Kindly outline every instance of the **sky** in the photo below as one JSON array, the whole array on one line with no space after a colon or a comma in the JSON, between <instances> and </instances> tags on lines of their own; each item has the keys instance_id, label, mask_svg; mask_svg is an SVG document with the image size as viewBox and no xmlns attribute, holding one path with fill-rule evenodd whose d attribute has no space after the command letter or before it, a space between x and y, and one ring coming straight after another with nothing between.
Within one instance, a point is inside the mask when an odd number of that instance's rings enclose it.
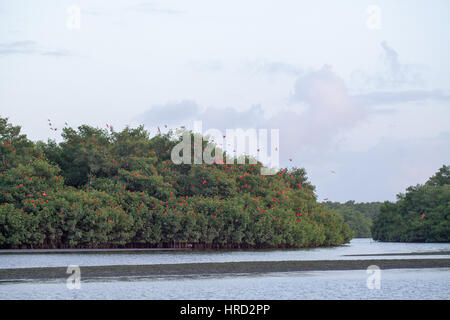
<instances>
[{"instance_id":1,"label":"sky","mask_svg":"<svg viewBox=\"0 0 450 320\"><path fill-rule=\"evenodd\" d=\"M327 198L331 201L395 201L396 195L409 186L423 183L450 159L450 41L446 40L450 31L450 2L446 0L351 1L237 0L91 1L0 1L0 116L17 125L33 140L61 139L60 133L66 121L73 128L85 123L102 129L108 124L118 131L128 125L133 127L143 124L154 135L158 125L164 131L182 126L191 128L194 121L202 120L204 128L231 129L235 128L280 129L280 166L285 167L304 167L321 200ZM50 131L47 119L59 130Z\"/></svg>"}]
</instances>

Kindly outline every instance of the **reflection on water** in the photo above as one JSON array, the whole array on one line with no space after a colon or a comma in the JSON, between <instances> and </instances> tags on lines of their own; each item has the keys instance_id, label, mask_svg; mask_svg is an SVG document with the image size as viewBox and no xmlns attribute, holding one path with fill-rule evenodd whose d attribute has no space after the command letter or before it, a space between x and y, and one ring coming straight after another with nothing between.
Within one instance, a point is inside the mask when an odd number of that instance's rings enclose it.
<instances>
[{"instance_id":1,"label":"reflection on water","mask_svg":"<svg viewBox=\"0 0 450 320\"><path fill-rule=\"evenodd\" d=\"M366 285L367 275L365 270L297 272L247 275L207 276L139 278L101 279L83 281L79 290L67 290L65 281L10 282L0 283L0 299L184 299L301 299L450 299L450 268L438 268L434 269L413 269L381 270L381 289L369 290Z\"/></svg>"},{"instance_id":2,"label":"reflection on water","mask_svg":"<svg viewBox=\"0 0 450 320\"><path fill-rule=\"evenodd\" d=\"M216 262L261 261L306 260L340 260L363 259L398 259L403 257L410 259L416 258L421 259L449 257L439 255L379 256L367 256L361 257L348 255L367 254L410 253L425 252L450 251L450 243L387 243L377 242L370 239L353 239L350 244L328 248L302 249L276 250L254 250L186 251L158 251L107 253L79 253L53 254L49 253L43 254L0 254L0 268L16 268L62 266L75 265L84 266L107 265L132 265L155 264L187 263Z\"/></svg>"}]
</instances>

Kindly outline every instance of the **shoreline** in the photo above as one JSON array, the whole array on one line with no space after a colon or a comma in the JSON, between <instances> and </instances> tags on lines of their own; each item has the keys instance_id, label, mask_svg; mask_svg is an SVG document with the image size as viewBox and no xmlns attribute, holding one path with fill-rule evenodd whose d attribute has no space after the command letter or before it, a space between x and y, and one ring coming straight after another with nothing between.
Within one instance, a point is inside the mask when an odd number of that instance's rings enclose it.
<instances>
[{"instance_id":1,"label":"shoreline","mask_svg":"<svg viewBox=\"0 0 450 320\"><path fill-rule=\"evenodd\" d=\"M85 254L94 253L137 253L141 252L143 253L148 252L171 251L192 251L192 248L108 248L103 249L99 248L86 249L82 248L69 248L65 249L0 249L0 255L17 254L71 254L76 253L80 254L87 253Z\"/></svg>"},{"instance_id":2,"label":"shoreline","mask_svg":"<svg viewBox=\"0 0 450 320\"><path fill-rule=\"evenodd\" d=\"M382 256L408 256L433 255L449 255L450 251L431 251L429 252L420 252L392 253L386 253L366 254L350 254L344 255L342 256L351 257L356 257L360 256L361 257Z\"/></svg>"},{"instance_id":3,"label":"shoreline","mask_svg":"<svg viewBox=\"0 0 450 320\"><path fill-rule=\"evenodd\" d=\"M365 270L372 265L377 265L381 270L386 269L442 268L450 268L450 259L445 259L427 259L423 260L415 259L389 259L367 260L320 260L298 261L261 261L239 262L204 263L163 264L149 265L120 265L98 266L80 266L81 279L109 278L126 277L147 277L209 275L266 273L310 271ZM70 276L66 272L68 267L41 267L37 268L20 268L0 269L0 282L7 281L40 280L66 279Z\"/></svg>"},{"instance_id":4,"label":"shoreline","mask_svg":"<svg viewBox=\"0 0 450 320\"><path fill-rule=\"evenodd\" d=\"M323 248L334 248L351 245L348 243L329 246L307 247L291 247L287 248L277 247L251 248L200 248L190 247L184 248L172 247L150 248L65 248L47 249L43 248L37 249L0 249L0 255L33 254L88 254L95 253L102 254L139 253L153 252L176 251L207 252L218 252L241 251L275 251L279 250L288 251L304 251Z\"/></svg>"}]
</instances>

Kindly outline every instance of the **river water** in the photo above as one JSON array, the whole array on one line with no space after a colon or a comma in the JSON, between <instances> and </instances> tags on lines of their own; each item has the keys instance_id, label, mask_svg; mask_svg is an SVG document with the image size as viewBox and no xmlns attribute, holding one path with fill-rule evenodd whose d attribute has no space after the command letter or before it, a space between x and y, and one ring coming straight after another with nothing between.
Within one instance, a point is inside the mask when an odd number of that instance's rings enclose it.
<instances>
[{"instance_id":1,"label":"river water","mask_svg":"<svg viewBox=\"0 0 450 320\"><path fill-rule=\"evenodd\" d=\"M363 270L339 271L316 271L277 273L182 276L87 279L82 279L80 289L68 290L65 280L39 281L0 281L0 299L446 299L450 299L450 268L431 268L429 269L402 269L380 270L380 288L368 289L367 280L372 275ZM104 265L151 264L254 261L313 260L372 259L396 259L403 258L412 259L449 258L450 244L426 243L382 243L367 239L353 239L350 244L331 248L304 249L300 250L241 250L219 251L193 251L187 250L147 251L143 250L135 252L123 251L119 253L88 251L89 253L72 252L60 253L27 253L15 254L0 252L0 268L21 268L77 265L81 266ZM430 255L422 253L434 253Z\"/></svg>"}]
</instances>

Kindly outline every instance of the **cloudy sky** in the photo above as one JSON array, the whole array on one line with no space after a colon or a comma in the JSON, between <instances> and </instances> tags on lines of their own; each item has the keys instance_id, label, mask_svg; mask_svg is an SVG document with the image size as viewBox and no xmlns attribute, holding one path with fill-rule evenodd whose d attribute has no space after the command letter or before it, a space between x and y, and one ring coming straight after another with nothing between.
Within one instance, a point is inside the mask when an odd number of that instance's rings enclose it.
<instances>
[{"instance_id":1,"label":"cloudy sky","mask_svg":"<svg viewBox=\"0 0 450 320\"><path fill-rule=\"evenodd\" d=\"M184 125L190 128L194 120L202 120L204 128L276 128L280 130L280 158L282 166L305 167L320 197L335 201L377 201L392 200L408 186L424 182L450 159L450 2L446 0L420 1L368 1L226 0L102 1L0 1L0 115L23 127L23 131L33 140L59 139L60 131L49 131L47 118L59 129L67 122L74 127L87 124L104 128L107 122L119 130L126 126L144 124L154 135L156 126L174 128Z\"/></svg>"}]
</instances>

